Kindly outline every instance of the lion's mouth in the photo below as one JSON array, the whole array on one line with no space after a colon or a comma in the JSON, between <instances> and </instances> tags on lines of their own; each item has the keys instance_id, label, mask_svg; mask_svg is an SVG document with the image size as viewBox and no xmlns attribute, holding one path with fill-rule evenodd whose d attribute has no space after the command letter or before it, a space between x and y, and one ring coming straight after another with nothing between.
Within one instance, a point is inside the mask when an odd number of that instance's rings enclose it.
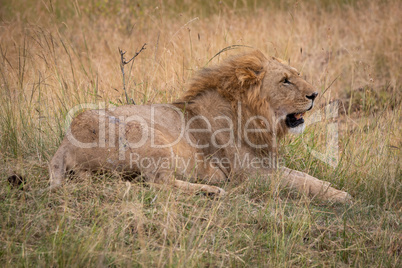
<instances>
[{"instance_id":1,"label":"lion's mouth","mask_svg":"<svg viewBox=\"0 0 402 268\"><path fill-rule=\"evenodd\" d=\"M289 114L287 115L285 120L286 124L289 128L294 128L304 123L304 119L303 117L305 113L306 112L301 112L303 113L297 113Z\"/></svg>"}]
</instances>

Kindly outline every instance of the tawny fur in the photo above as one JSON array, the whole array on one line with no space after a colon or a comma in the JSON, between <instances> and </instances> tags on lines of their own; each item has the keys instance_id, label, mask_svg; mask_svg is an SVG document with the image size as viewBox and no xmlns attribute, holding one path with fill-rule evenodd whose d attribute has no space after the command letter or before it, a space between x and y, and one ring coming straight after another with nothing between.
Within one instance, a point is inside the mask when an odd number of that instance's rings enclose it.
<instances>
[{"instance_id":1,"label":"tawny fur","mask_svg":"<svg viewBox=\"0 0 402 268\"><path fill-rule=\"evenodd\" d=\"M181 99L170 105L161 104L145 106L128 105L106 110L95 110L85 111L74 119L65 138L50 163L50 181L52 190L65 181L66 172L72 170L80 176L101 170L118 171L124 174L141 174L152 182L173 185L181 189L194 192L201 191L218 195L225 195L225 190L213 185L223 183L231 176L238 174L246 174L245 178L252 176L270 176L275 172L281 172L282 184L288 186L308 195L331 201L345 202L350 200L350 196L345 192L334 189L326 182L321 181L304 173L283 168L261 166L257 167L241 162L245 159L261 159L267 155L277 155L277 140L289 131L284 120L287 114L304 112L312 107L313 101L307 97L315 92L314 88L300 76L296 70L275 58L267 58L258 50L230 58L219 65L201 70L194 78L187 91ZM156 162L161 159L168 160L164 165L148 165L148 162ZM284 78L292 84L283 84Z\"/></svg>"}]
</instances>

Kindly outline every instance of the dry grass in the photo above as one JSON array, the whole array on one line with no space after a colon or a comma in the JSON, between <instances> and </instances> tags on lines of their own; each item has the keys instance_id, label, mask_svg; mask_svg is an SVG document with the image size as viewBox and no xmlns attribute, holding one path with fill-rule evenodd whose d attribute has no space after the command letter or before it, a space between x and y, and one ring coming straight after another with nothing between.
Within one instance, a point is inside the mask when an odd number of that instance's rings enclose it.
<instances>
[{"instance_id":1,"label":"dry grass","mask_svg":"<svg viewBox=\"0 0 402 268\"><path fill-rule=\"evenodd\" d=\"M402 4L398 1L334 1L276 2L268 6L261 1L224 1L220 3L196 4L192 1L178 0L132 4L100 0L87 4L76 1L20 1L0 4L0 156L0 263L2 267L29 266L252 266L319 266L400 267L402 246L401 215L401 149L402 145L401 114L401 46ZM289 167L305 171L351 193L356 198L352 206L338 206L293 197L293 193L283 191L278 193L270 183L255 177L245 182L232 182L224 187L230 191L227 198L216 200L201 196L190 196L171 189L161 189L155 186L124 182L118 178L105 176L94 177L91 182L73 181L55 194L40 195L36 193L48 184L47 163L64 135L66 112L79 103L124 104L118 47L127 50L128 58L146 42L148 48L136 58L134 64L126 66L128 94L139 104L171 102L181 95L194 72L205 66L218 51L230 45L247 45L288 60L304 74L321 92L320 105L337 99L341 101L339 118L339 165L334 169L313 157L305 148L305 144L318 151L324 151L327 120L311 126L303 136L286 138L283 142L283 154ZM5 179L13 172L22 173L27 179L24 192L11 187ZM218 63L220 59L247 49L242 48L220 54L208 64Z\"/></svg>"}]
</instances>

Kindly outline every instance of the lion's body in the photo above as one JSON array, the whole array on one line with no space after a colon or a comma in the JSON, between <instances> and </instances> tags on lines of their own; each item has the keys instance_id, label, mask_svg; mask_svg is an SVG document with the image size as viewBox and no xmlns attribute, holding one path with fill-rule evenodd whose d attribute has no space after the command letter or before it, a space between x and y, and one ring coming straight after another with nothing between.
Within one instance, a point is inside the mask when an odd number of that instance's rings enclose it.
<instances>
[{"instance_id":1,"label":"lion's body","mask_svg":"<svg viewBox=\"0 0 402 268\"><path fill-rule=\"evenodd\" d=\"M297 71L275 59L267 59L259 50L250 53L232 58L215 67L200 71L181 100L170 105L164 104L145 106L128 105L111 109L85 111L74 119L64 140L50 163L51 187L55 188L62 183L68 170L73 170L79 175L100 170L116 171L126 174L143 174L147 179L156 183L167 183L183 189L224 195L224 190L212 185L224 182L232 175L242 173L252 176L258 174L267 176L277 168L263 158L268 155L274 160L277 149L276 140L288 132L303 126L302 114L311 108L316 94L312 86L298 76ZM284 183L303 192L330 200L342 202L349 198L346 193L332 188L328 184L303 173L282 168ZM203 184L191 183L187 180L205 183Z\"/></svg>"}]
</instances>

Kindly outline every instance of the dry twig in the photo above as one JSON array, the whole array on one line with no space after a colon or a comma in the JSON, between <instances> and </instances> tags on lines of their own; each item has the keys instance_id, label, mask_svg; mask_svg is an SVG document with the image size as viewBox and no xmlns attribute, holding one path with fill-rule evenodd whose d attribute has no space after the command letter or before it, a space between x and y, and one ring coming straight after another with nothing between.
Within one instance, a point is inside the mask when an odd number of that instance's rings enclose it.
<instances>
[{"instance_id":1,"label":"dry twig","mask_svg":"<svg viewBox=\"0 0 402 268\"><path fill-rule=\"evenodd\" d=\"M123 83L123 91L124 89L127 104L131 103L129 101L125 85L125 77L124 66L129 63L135 58L144 50L145 50L146 43L145 42L141 49L137 52L135 54L131 59L127 61L124 56L126 52L127 51L124 51L119 48L118 47L121 58L121 62L120 65L122 73ZM131 100L132 104L135 104L134 100L132 98Z\"/></svg>"}]
</instances>

